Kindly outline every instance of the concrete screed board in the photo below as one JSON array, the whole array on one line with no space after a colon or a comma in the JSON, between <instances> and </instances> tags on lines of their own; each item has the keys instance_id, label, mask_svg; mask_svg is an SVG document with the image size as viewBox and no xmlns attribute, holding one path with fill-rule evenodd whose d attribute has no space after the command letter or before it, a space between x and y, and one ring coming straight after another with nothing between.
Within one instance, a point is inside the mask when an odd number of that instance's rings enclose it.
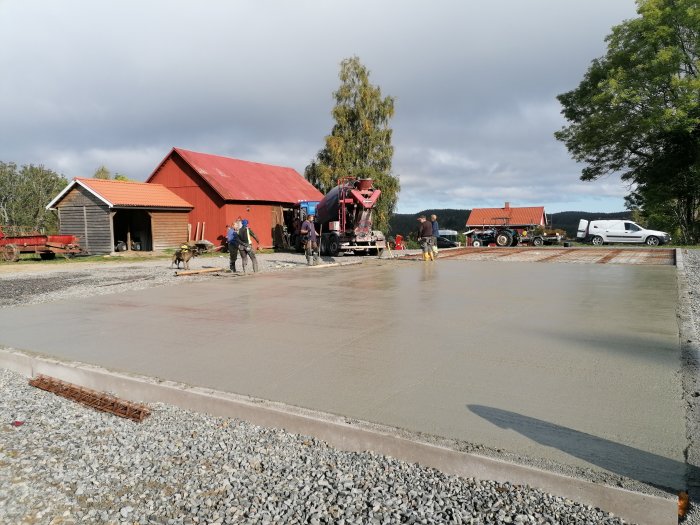
<instances>
[{"instance_id":1,"label":"concrete screed board","mask_svg":"<svg viewBox=\"0 0 700 525\"><path fill-rule=\"evenodd\" d=\"M261 275L251 278L225 278L111 295L0 310L0 345L103 366L107 368L223 390L479 444L571 465L605 470L658 486L683 488L685 432L679 373L680 362L676 310L677 288L675 267L439 261L431 264L407 261Z\"/></svg>"}]
</instances>

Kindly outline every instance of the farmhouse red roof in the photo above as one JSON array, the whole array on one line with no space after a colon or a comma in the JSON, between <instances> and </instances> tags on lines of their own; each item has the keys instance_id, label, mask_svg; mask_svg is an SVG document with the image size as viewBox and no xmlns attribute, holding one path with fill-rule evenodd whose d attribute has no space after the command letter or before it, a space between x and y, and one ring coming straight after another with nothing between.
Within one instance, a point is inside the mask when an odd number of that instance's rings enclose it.
<instances>
[{"instance_id":1,"label":"farmhouse red roof","mask_svg":"<svg viewBox=\"0 0 700 525\"><path fill-rule=\"evenodd\" d=\"M319 200L324 196L301 175L292 168L264 164L186 150L178 148L174 148L147 180L151 180L166 160L176 153L225 200L243 200L294 203L304 200Z\"/></svg>"},{"instance_id":2,"label":"farmhouse red roof","mask_svg":"<svg viewBox=\"0 0 700 525\"><path fill-rule=\"evenodd\" d=\"M161 184L149 184L142 182L109 180L89 178L74 178L75 182L85 187L114 207L145 207L168 208L192 208L192 205Z\"/></svg>"},{"instance_id":3,"label":"farmhouse red roof","mask_svg":"<svg viewBox=\"0 0 700 525\"><path fill-rule=\"evenodd\" d=\"M476 208L472 210L467 221L466 226L481 226L486 225L490 226L505 225L538 225L542 223L544 212L544 207L512 207L508 206L503 208Z\"/></svg>"}]
</instances>

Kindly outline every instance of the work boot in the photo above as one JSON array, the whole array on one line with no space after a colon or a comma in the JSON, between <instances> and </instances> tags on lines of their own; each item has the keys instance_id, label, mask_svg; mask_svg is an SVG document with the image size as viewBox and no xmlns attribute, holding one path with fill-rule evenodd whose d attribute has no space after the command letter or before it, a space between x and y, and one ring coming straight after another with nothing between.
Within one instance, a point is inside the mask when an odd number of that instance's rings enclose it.
<instances>
[{"instance_id":1,"label":"work boot","mask_svg":"<svg viewBox=\"0 0 700 525\"><path fill-rule=\"evenodd\" d=\"M433 252L432 249L429 253L428 251L428 256L430 261L434 261L435 257Z\"/></svg>"},{"instance_id":2,"label":"work boot","mask_svg":"<svg viewBox=\"0 0 700 525\"><path fill-rule=\"evenodd\" d=\"M429 254L426 252L424 252L423 255L423 259L424 261L428 261L430 260L429 258Z\"/></svg>"}]
</instances>

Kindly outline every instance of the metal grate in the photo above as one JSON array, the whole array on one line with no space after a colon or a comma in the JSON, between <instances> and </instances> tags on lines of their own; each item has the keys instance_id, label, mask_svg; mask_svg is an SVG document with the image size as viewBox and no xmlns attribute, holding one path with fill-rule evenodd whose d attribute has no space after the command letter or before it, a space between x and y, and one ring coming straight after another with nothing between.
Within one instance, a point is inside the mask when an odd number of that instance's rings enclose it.
<instances>
[{"instance_id":1,"label":"metal grate","mask_svg":"<svg viewBox=\"0 0 700 525\"><path fill-rule=\"evenodd\" d=\"M44 375L40 375L28 381L30 385L75 401L98 410L111 413L121 417L127 418L137 422L143 421L151 412L146 405L121 400L112 395L85 388Z\"/></svg>"}]
</instances>

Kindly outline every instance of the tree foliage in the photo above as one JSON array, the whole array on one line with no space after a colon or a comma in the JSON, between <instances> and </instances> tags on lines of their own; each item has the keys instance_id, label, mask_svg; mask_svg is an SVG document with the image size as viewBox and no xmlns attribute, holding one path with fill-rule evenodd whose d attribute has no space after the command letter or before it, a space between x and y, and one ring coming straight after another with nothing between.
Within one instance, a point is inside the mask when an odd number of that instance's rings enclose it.
<instances>
[{"instance_id":1,"label":"tree foliage","mask_svg":"<svg viewBox=\"0 0 700 525\"><path fill-rule=\"evenodd\" d=\"M110 170L106 166L102 165L93 173L93 178L105 180L130 181L131 179L124 175L117 172L113 178Z\"/></svg>"},{"instance_id":2,"label":"tree foliage","mask_svg":"<svg viewBox=\"0 0 700 525\"><path fill-rule=\"evenodd\" d=\"M57 218L55 214L45 209L46 205L69 183L64 177L42 166L26 165L18 168L17 164L0 162L0 223L4 226L12 226L21 227L27 230L35 230L53 232L57 231Z\"/></svg>"},{"instance_id":3,"label":"tree foliage","mask_svg":"<svg viewBox=\"0 0 700 525\"><path fill-rule=\"evenodd\" d=\"M305 169L305 177L323 193L327 193L343 177L373 178L375 187L383 191L375 210L375 228L386 231L397 201L400 187L398 178L392 174L393 147L391 142L392 130L389 126L389 120L394 114L394 97L382 97L380 88L369 83L369 72L361 63L358 56L342 60L339 75L341 83L339 88L334 94L336 104L332 112L335 122L330 135L325 137L325 146Z\"/></svg>"},{"instance_id":4,"label":"tree foliage","mask_svg":"<svg viewBox=\"0 0 700 525\"><path fill-rule=\"evenodd\" d=\"M670 229L678 228L684 242L697 242L700 238L699 217L700 197L700 0L637 0L638 17L614 27L606 40L608 48L605 56L595 60L576 89L558 96L569 124L555 134L556 139L563 141L574 159L586 164L581 176L581 180L594 180L607 174L620 173L623 180L630 182L631 193L626 200L630 209L637 209L651 222L661 216L673 219Z\"/></svg>"}]
</instances>

